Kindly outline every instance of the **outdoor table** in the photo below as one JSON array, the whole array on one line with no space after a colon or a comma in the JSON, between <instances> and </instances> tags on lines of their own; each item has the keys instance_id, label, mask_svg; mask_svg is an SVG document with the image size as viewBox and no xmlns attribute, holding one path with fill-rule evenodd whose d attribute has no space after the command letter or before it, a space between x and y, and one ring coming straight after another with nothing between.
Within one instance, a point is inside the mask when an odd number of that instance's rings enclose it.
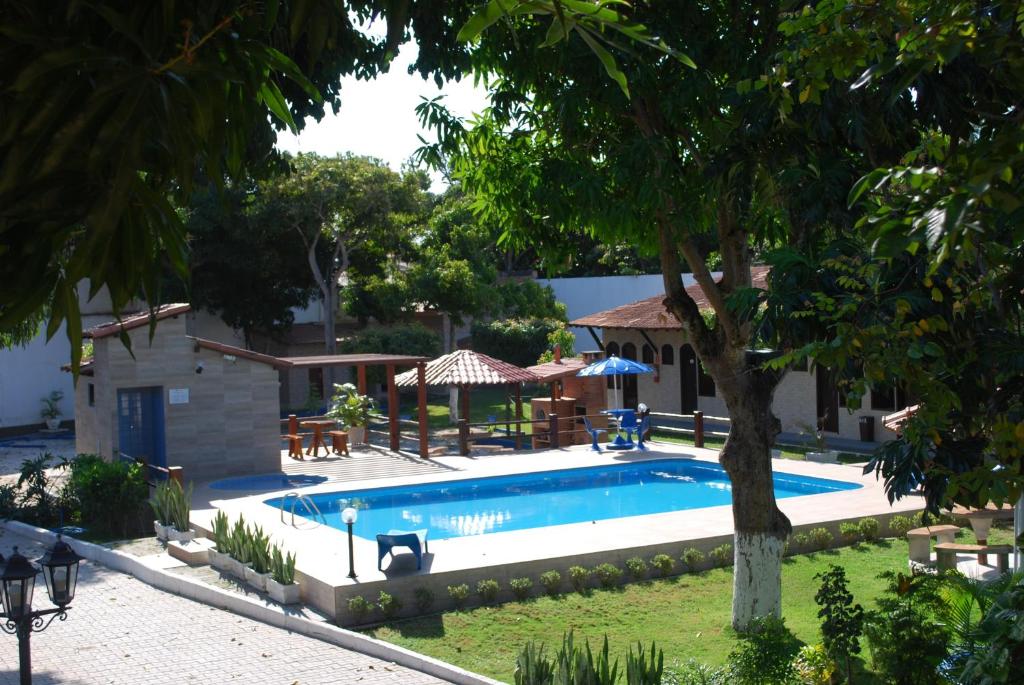
<instances>
[{"instance_id":1,"label":"outdoor table","mask_svg":"<svg viewBox=\"0 0 1024 685\"><path fill-rule=\"evenodd\" d=\"M624 417L628 415L635 415L635 410L627 408L613 409L602 410L602 413L615 417L616 434L615 438L608 444L608 449L626 450L634 447L631 436L623 437L620 431L620 427Z\"/></svg>"},{"instance_id":2,"label":"outdoor table","mask_svg":"<svg viewBox=\"0 0 1024 685\"><path fill-rule=\"evenodd\" d=\"M319 457L319 447L322 445L329 456L330 452L323 437L323 430L333 428L337 422L332 419L320 420L308 420L300 422L300 426L304 428L309 428L313 430L313 439L305 454Z\"/></svg>"},{"instance_id":3,"label":"outdoor table","mask_svg":"<svg viewBox=\"0 0 1024 685\"><path fill-rule=\"evenodd\" d=\"M977 543L981 545L987 545L991 526L996 517L1001 514L1012 516L1012 506L997 507L990 505L980 509L969 509L962 507L955 507L951 513L955 516L960 516L968 519L976 538ZM979 564L988 565L987 553L978 553L977 558Z\"/></svg>"}]
</instances>

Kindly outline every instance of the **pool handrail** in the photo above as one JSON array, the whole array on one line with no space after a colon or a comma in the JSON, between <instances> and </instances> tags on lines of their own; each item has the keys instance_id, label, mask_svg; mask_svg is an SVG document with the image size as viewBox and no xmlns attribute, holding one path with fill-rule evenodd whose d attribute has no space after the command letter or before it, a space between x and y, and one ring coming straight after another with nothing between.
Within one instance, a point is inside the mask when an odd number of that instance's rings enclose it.
<instances>
[{"instance_id":1,"label":"pool handrail","mask_svg":"<svg viewBox=\"0 0 1024 685\"><path fill-rule=\"evenodd\" d=\"M304 505L308 513L315 513L322 525L327 525L326 519L315 503L307 496L298 492L293 491L286 494L281 500L279 511L279 519L284 524L284 508L287 501L292 500L291 510L290 508L291 518L290 525L295 528L295 513L296 505L301 501Z\"/></svg>"}]
</instances>

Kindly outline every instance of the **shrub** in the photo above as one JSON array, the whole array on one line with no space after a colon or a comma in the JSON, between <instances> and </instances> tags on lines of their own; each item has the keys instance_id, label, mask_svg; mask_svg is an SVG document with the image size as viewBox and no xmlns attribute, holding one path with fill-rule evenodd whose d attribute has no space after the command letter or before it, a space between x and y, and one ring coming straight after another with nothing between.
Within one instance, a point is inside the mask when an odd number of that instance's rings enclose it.
<instances>
[{"instance_id":1,"label":"shrub","mask_svg":"<svg viewBox=\"0 0 1024 685\"><path fill-rule=\"evenodd\" d=\"M498 582L493 579L485 579L478 582L476 587L476 591L484 604L489 604L495 601L499 592L500 587Z\"/></svg>"},{"instance_id":2,"label":"shrub","mask_svg":"<svg viewBox=\"0 0 1024 685\"><path fill-rule=\"evenodd\" d=\"M866 517L861 519L858 525L862 538L867 541L872 542L878 538L880 527L878 520L872 517Z\"/></svg>"},{"instance_id":3,"label":"shrub","mask_svg":"<svg viewBox=\"0 0 1024 685\"><path fill-rule=\"evenodd\" d=\"M471 327L472 349L522 367L533 365L547 348L549 336L565 324L553 319L504 319L489 321L474 321Z\"/></svg>"},{"instance_id":4,"label":"shrub","mask_svg":"<svg viewBox=\"0 0 1024 685\"><path fill-rule=\"evenodd\" d=\"M561 588L562 580L561 575L558 571L552 570L542 573L539 578L539 581L545 592L550 596L554 596L558 594Z\"/></svg>"},{"instance_id":5,"label":"shrub","mask_svg":"<svg viewBox=\"0 0 1024 685\"><path fill-rule=\"evenodd\" d=\"M218 510L213 519L211 532L216 548L219 553L227 553L230 537L230 528L227 516L223 510Z\"/></svg>"},{"instance_id":6,"label":"shrub","mask_svg":"<svg viewBox=\"0 0 1024 685\"><path fill-rule=\"evenodd\" d=\"M576 565L568 568L568 573L571 584L576 591L581 593L586 590L588 582L591 573L587 568Z\"/></svg>"},{"instance_id":7,"label":"shrub","mask_svg":"<svg viewBox=\"0 0 1024 685\"><path fill-rule=\"evenodd\" d=\"M733 564L734 557L732 544L724 544L712 549L709 553L709 558L716 567L725 567Z\"/></svg>"},{"instance_id":8,"label":"shrub","mask_svg":"<svg viewBox=\"0 0 1024 685\"><path fill-rule=\"evenodd\" d=\"M618 567L610 563L602 563L593 569L593 574L602 588L609 589L616 587L620 582L624 572Z\"/></svg>"},{"instance_id":9,"label":"shrub","mask_svg":"<svg viewBox=\"0 0 1024 685\"><path fill-rule=\"evenodd\" d=\"M384 591L380 591L378 598L377 605L381 610L385 618L393 618L401 611L403 604L398 598Z\"/></svg>"},{"instance_id":10,"label":"shrub","mask_svg":"<svg viewBox=\"0 0 1024 685\"><path fill-rule=\"evenodd\" d=\"M470 593L469 585L464 583L459 585L447 586L447 591L454 604L456 609L460 610L464 607L465 603L468 598Z\"/></svg>"},{"instance_id":11,"label":"shrub","mask_svg":"<svg viewBox=\"0 0 1024 685\"><path fill-rule=\"evenodd\" d=\"M414 602L417 609L421 614L429 610L433 604L435 599L434 594L429 588L423 587L418 587L414 589Z\"/></svg>"},{"instance_id":12,"label":"shrub","mask_svg":"<svg viewBox=\"0 0 1024 685\"><path fill-rule=\"evenodd\" d=\"M810 543L810 538L808 534L802 532L794 534L791 538L793 546L798 553L807 549L807 548Z\"/></svg>"},{"instance_id":13,"label":"shrub","mask_svg":"<svg viewBox=\"0 0 1024 685\"><path fill-rule=\"evenodd\" d=\"M677 685L727 685L730 681L728 670L724 667L715 667L702 663L690 658L677 670L666 675L666 685L674 682Z\"/></svg>"},{"instance_id":14,"label":"shrub","mask_svg":"<svg viewBox=\"0 0 1024 685\"><path fill-rule=\"evenodd\" d=\"M809 531L809 540L816 550L825 550L831 545L834 540L833 534L826 527L818 527Z\"/></svg>"},{"instance_id":15,"label":"shrub","mask_svg":"<svg viewBox=\"0 0 1024 685\"><path fill-rule=\"evenodd\" d=\"M229 544L229 553L232 558L243 564L248 564L250 560L251 548L249 541L250 536L249 530L244 521L244 516L240 515L232 528Z\"/></svg>"},{"instance_id":16,"label":"shrub","mask_svg":"<svg viewBox=\"0 0 1024 685\"><path fill-rule=\"evenodd\" d=\"M625 567L630 576L635 580L642 580L647 576L648 570L648 566L644 559L637 557L633 557L625 560Z\"/></svg>"},{"instance_id":17,"label":"shrub","mask_svg":"<svg viewBox=\"0 0 1024 685\"><path fill-rule=\"evenodd\" d=\"M659 554L651 559L651 564L659 573L661 577L666 577L673 571L675 563L672 557L666 554Z\"/></svg>"},{"instance_id":18,"label":"shrub","mask_svg":"<svg viewBox=\"0 0 1024 685\"><path fill-rule=\"evenodd\" d=\"M555 664L545 656L543 643L539 647L531 641L526 644L521 652L517 655L514 676L515 685L552 685L555 674Z\"/></svg>"},{"instance_id":19,"label":"shrub","mask_svg":"<svg viewBox=\"0 0 1024 685\"><path fill-rule=\"evenodd\" d=\"M627 656L626 681L629 685L662 685L664 669L664 655L662 650L656 648L655 644L652 640L649 656L645 651L641 643L637 644L638 653L634 654L632 645Z\"/></svg>"},{"instance_id":20,"label":"shrub","mask_svg":"<svg viewBox=\"0 0 1024 685\"><path fill-rule=\"evenodd\" d=\"M784 620L772 616L753 619L747 632L739 634L740 642L729 655L731 682L741 685L760 685L764 683L787 683L793 681L795 674L793 661L801 646L800 642L784 624Z\"/></svg>"},{"instance_id":21,"label":"shrub","mask_svg":"<svg viewBox=\"0 0 1024 685\"><path fill-rule=\"evenodd\" d=\"M529 578L523 577L521 578L512 578L509 583L510 589L516 599L521 601L526 599L529 596L533 586L533 581Z\"/></svg>"},{"instance_id":22,"label":"shrub","mask_svg":"<svg viewBox=\"0 0 1024 685\"><path fill-rule=\"evenodd\" d=\"M854 522L841 522L839 526L840 535L844 542L850 544L854 544L858 542L861 535L861 531L859 525Z\"/></svg>"},{"instance_id":23,"label":"shrub","mask_svg":"<svg viewBox=\"0 0 1024 685\"><path fill-rule=\"evenodd\" d=\"M67 490L80 509L81 521L84 526L124 537L145 530L146 507L149 496L149 489L140 464L120 461L107 461L96 455L81 455L70 462L70 476L68 480ZM167 514L170 523L177 523L177 512L172 508ZM185 517L187 531L188 511Z\"/></svg>"},{"instance_id":24,"label":"shrub","mask_svg":"<svg viewBox=\"0 0 1024 685\"><path fill-rule=\"evenodd\" d=\"M681 560L685 566L687 571L692 572L696 570L705 560L705 556L700 550L691 547L685 550L681 556Z\"/></svg>"},{"instance_id":25,"label":"shrub","mask_svg":"<svg viewBox=\"0 0 1024 685\"><path fill-rule=\"evenodd\" d=\"M269 573L271 569L271 554L269 546L269 537L265 535L260 526L256 526L249 536L248 542L250 550L249 555L252 570L256 573L262 574Z\"/></svg>"},{"instance_id":26,"label":"shrub","mask_svg":"<svg viewBox=\"0 0 1024 685\"><path fill-rule=\"evenodd\" d=\"M271 549L271 554L270 571L274 580L283 585L289 585L293 583L295 579L295 573L296 557L294 553L290 553L283 554L281 548L275 545Z\"/></svg>"},{"instance_id":27,"label":"shrub","mask_svg":"<svg viewBox=\"0 0 1024 685\"><path fill-rule=\"evenodd\" d=\"M431 358L437 357L441 350L441 342L438 335L420 324L413 324L367 329L338 342L338 354L360 353L370 350L381 353L420 356ZM369 366L366 370L368 384L385 383L384 367ZM349 295L355 292L355 288L346 288L345 292Z\"/></svg>"},{"instance_id":28,"label":"shrub","mask_svg":"<svg viewBox=\"0 0 1024 685\"><path fill-rule=\"evenodd\" d=\"M20 493L16 515L22 521L42 527L51 527L57 524L59 518L58 511L58 501L51 493L50 477L47 471L56 457L48 452L33 459L27 459L23 461L19 470L19 477L15 487Z\"/></svg>"},{"instance_id":29,"label":"shrub","mask_svg":"<svg viewBox=\"0 0 1024 685\"><path fill-rule=\"evenodd\" d=\"M347 605L349 613L354 617L357 623L363 622L373 609L373 605L360 595L349 598Z\"/></svg>"},{"instance_id":30,"label":"shrub","mask_svg":"<svg viewBox=\"0 0 1024 685\"><path fill-rule=\"evenodd\" d=\"M611 662L609 658L609 648L607 636L604 637L602 649L595 652L590 649L589 641L585 641L583 649L574 643L573 635L570 631L563 639L563 644L553 660L559 683L576 683L588 685L616 685L618 678L618 660Z\"/></svg>"},{"instance_id":31,"label":"shrub","mask_svg":"<svg viewBox=\"0 0 1024 685\"><path fill-rule=\"evenodd\" d=\"M860 653L860 637L862 633L864 620L864 611L860 604L853 604L853 597L848 589L845 571L842 567L830 565L827 571L816 574L815 579L821 579L821 585L815 596L815 601L820 607L818 617L822 619L821 630L824 647L829 657L844 668L847 682L852 680L851 657Z\"/></svg>"},{"instance_id":32,"label":"shrub","mask_svg":"<svg viewBox=\"0 0 1024 685\"><path fill-rule=\"evenodd\" d=\"M937 682L937 669L948 656L949 628L933 618L935 609L945 604L939 590L942 579L928 575L908 576L889 572L882 575L890 581L886 592L876 600L879 610L868 615L864 625L875 669L886 674L888 681L905 685L928 685Z\"/></svg>"},{"instance_id":33,"label":"shrub","mask_svg":"<svg viewBox=\"0 0 1024 685\"><path fill-rule=\"evenodd\" d=\"M0 485L0 520L7 520L14 517L17 510L17 487L13 484L8 483Z\"/></svg>"},{"instance_id":34,"label":"shrub","mask_svg":"<svg viewBox=\"0 0 1024 685\"><path fill-rule=\"evenodd\" d=\"M911 518L901 515L895 515L889 521L889 532L895 537L901 538L905 537L906 533L914 527L914 523Z\"/></svg>"},{"instance_id":35,"label":"shrub","mask_svg":"<svg viewBox=\"0 0 1024 685\"><path fill-rule=\"evenodd\" d=\"M801 648L793 664L800 683L807 685L830 685L835 668L835 664L829 657L823 644L807 645Z\"/></svg>"}]
</instances>

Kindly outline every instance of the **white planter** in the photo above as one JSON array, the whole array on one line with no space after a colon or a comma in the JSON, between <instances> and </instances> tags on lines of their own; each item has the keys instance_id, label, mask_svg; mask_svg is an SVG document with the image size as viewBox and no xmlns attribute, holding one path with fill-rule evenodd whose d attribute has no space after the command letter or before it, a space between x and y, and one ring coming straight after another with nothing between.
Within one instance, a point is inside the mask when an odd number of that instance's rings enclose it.
<instances>
[{"instance_id":1,"label":"white planter","mask_svg":"<svg viewBox=\"0 0 1024 685\"><path fill-rule=\"evenodd\" d=\"M838 453L832 449L820 452L806 452L806 460L812 462L834 464L838 463Z\"/></svg>"},{"instance_id":2,"label":"white planter","mask_svg":"<svg viewBox=\"0 0 1024 685\"><path fill-rule=\"evenodd\" d=\"M164 542L168 541L169 537L168 532L171 528L170 526L166 526L162 525L159 521L154 521L153 524L157 539L160 541Z\"/></svg>"},{"instance_id":3,"label":"white planter","mask_svg":"<svg viewBox=\"0 0 1024 685\"><path fill-rule=\"evenodd\" d=\"M167 536L169 540L185 543L195 539L196 535L195 531L191 529L183 532L178 530L173 526L167 526Z\"/></svg>"},{"instance_id":4,"label":"white planter","mask_svg":"<svg viewBox=\"0 0 1024 685\"><path fill-rule=\"evenodd\" d=\"M347 430L349 438L350 444L364 444L366 435L366 427L351 427Z\"/></svg>"},{"instance_id":5,"label":"white planter","mask_svg":"<svg viewBox=\"0 0 1024 685\"><path fill-rule=\"evenodd\" d=\"M284 585L274 580L273 577L269 577L266 582L266 591L273 600L284 605L295 604L300 601L299 585L295 583Z\"/></svg>"},{"instance_id":6,"label":"white planter","mask_svg":"<svg viewBox=\"0 0 1024 685\"><path fill-rule=\"evenodd\" d=\"M60 429L61 420L58 418L46 418L45 421L48 430L52 431L56 431Z\"/></svg>"},{"instance_id":7,"label":"white planter","mask_svg":"<svg viewBox=\"0 0 1024 685\"><path fill-rule=\"evenodd\" d=\"M228 571L229 569L231 558L229 554L219 552L215 550L209 550L209 562L212 567L222 571Z\"/></svg>"},{"instance_id":8,"label":"white planter","mask_svg":"<svg viewBox=\"0 0 1024 685\"><path fill-rule=\"evenodd\" d=\"M233 558L229 557L226 568L224 570L230 575L240 580L244 580L245 576L245 570L249 565L244 564Z\"/></svg>"},{"instance_id":9,"label":"white planter","mask_svg":"<svg viewBox=\"0 0 1024 685\"><path fill-rule=\"evenodd\" d=\"M267 581L270 577L270 573L257 573L249 566L244 567L244 580L251 586L260 591L266 591L267 585Z\"/></svg>"}]
</instances>

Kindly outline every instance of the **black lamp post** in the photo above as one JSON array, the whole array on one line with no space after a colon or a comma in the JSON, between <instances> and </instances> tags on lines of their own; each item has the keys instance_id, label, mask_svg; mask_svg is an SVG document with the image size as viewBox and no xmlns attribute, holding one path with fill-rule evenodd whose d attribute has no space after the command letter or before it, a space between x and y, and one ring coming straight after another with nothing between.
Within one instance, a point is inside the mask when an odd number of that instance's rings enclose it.
<instances>
[{"instance_id":1,"label":"black lamp post","mask_svg":"<svg viewBox=\"0 0 1024 685\"><path fill-rule=\"evenodd\" d=\"M357 510L351 506L343 510L341 514L342 521L347 525L348 544L350 568L348 577L355 580L356 576L354 565L353 536L353 525L357 519Z\"/></svg>"},{"instance_id":2,"label":"black lamp post","mask_svg":"<svg viewBox=\"0 0 1024 685\"><path fill-rule=\"evenodd\" d=\"M33 611L31 607L36 576L40 571L15 548L0 574L0 596L4 613L0 615L0 619L5 619L0 625L3 631L17 636L19 641L20 685L31 685L31 672L30 637L32 632L42 632L56 619L66 621L68 605L73 599L77 582L78 566L81 559L59 535L56 544L39 559L50 600L57 608ZM44 616L51 616L47 621Z\"/></svg>"}]
</instances>

